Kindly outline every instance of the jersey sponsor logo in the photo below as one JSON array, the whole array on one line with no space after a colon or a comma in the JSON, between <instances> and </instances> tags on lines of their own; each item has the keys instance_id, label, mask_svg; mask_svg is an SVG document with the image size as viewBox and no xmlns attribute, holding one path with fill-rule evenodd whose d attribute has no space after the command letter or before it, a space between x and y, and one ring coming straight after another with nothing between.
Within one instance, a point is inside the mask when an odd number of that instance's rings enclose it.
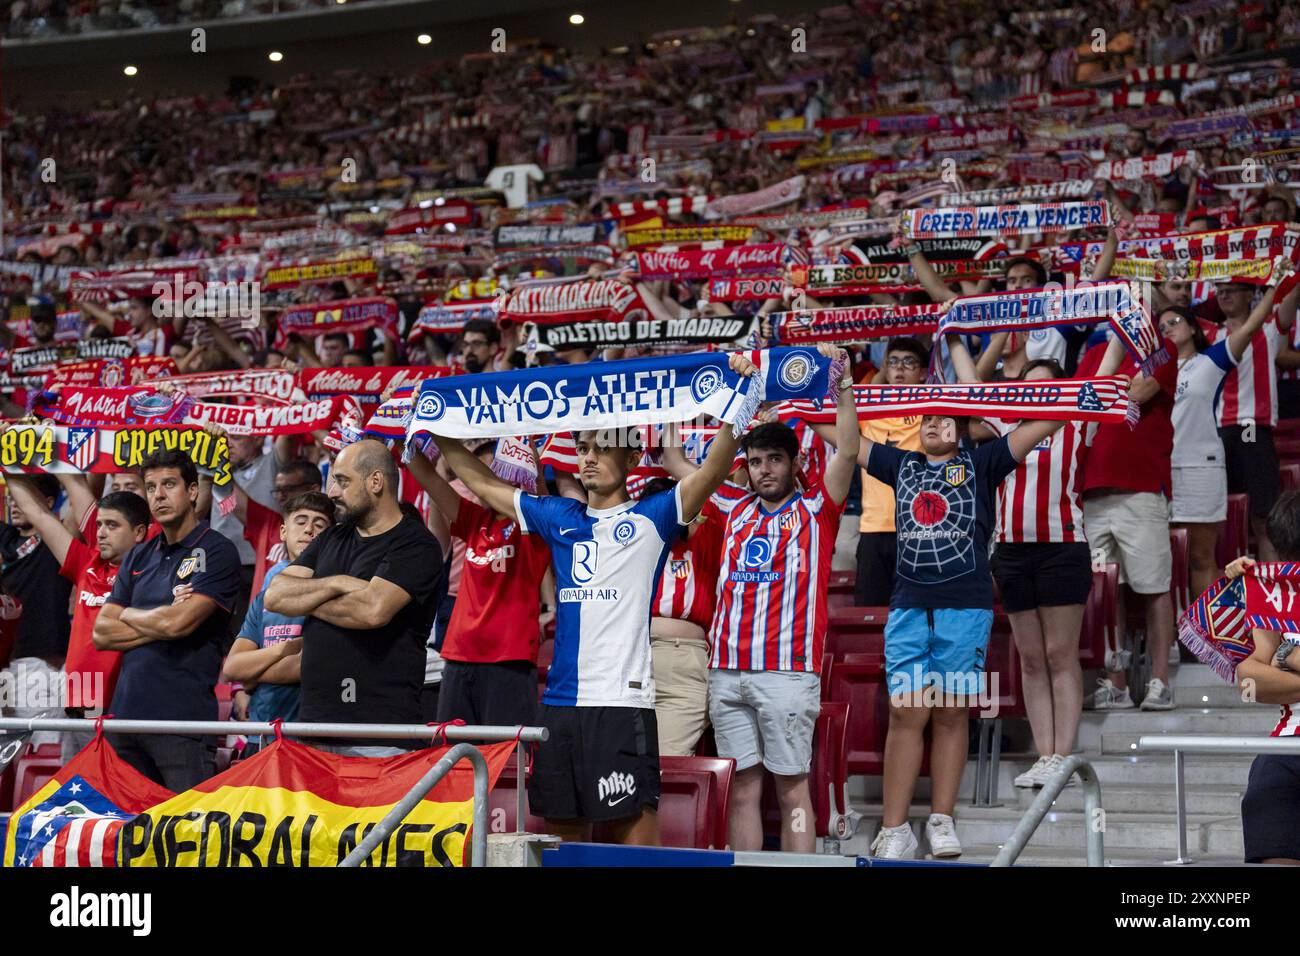
<instances>
[{"instance_id":1,"label":"jersey sponsor logo","mask_svg":"<svg viewBox=\"0 0 1300 956\"><path fill-rule=\"evenodd\" d=\"M89 607L101 607L105 604L108 594L96 594L84 590L80 590L78 598L78 603Z\"/></svg>"},{"instance_id":2,"label":"jersey sponsor logo","mask_svg":"<svg viewBox=\"0 0 1300 956\"><path fill-rule=\"evenodd\" d=\"M571 576L576 583L583 584L590 582L595 576L598 564L598 548L595 542L589 541L574 542L572 554Z\"/></svg>"},{"instance_id":3,"label":"jersey sponsor logo","mask_svg":"<svg viewBox=\"0 0 1300 956\"><path fill-rule=\"evenodd\" d=\"M485 567L490 566L494 572L505 572L507 561L515 556L515 547L511 545L503 545L491 548L481 553L471 547L466 547L465 560L477 567Z\"/></svg>"},{"instance_id":4,"label":"jersey sponsor logo","mask_svg":"<svg viewBox=\"0 0 1300 956\"><path fill-rule=\"evenodd\" d=\"M277 625L268 625L263 628L263 637L269 639L274 639L278 641L295 638L301 635L302 628L302 624L279 624Z\"/></svg>"},{"instance_id":5,"label":"jersey sponsor logo","mask_svg":"<svg viewBox=\"0 0 1300 956\"><path fill-rule=\"evenodd\" d=\"M564 603L607 602L617 602L619 598L619 589L615 587L603 588L575 588L571 587L559 589L559 602Z\"/></svg>"},{"instance_id":6,"label":"jersey sponsor logo","mask_svg":"<svg viewBox=\"0 0 1300 956\"><path fill-rule=\"evenodd\" d=\"M636 523L630 519L625 519L615 524L612 533L614 540L625 547L631 544L636 534Z\"/></svg>"},{"instance_id":7,"label":"jersey sponsor logo","mask_svg":"<svg viewBox=\"0 0 1300 956\"><path fill-rule=\"evenodd\" d=\"M776 571L737 571L730 572L729 580L740 583L771 583L782 580L782 572Z\"/></svg>"},{"instance_id":8,"label":"jersey sponsor logo","mask_svg":"<svg viewBox=\"0 0 1300 956\"><path fill-rule=\"evenodd\" d=\"M176 573L177 579L184 580L196 572L201 573L206 570L206 551L200 547L195 547L189 556L182 560L177 569Z\"/></svg>"},{"instance_id":9,"label":"jersey sponsor logo","mask_svg":"<svg viewBox=\"0 0 1300 956\"><path fill-rule=\"evenodd\" d=\"M615 806L636 793L636 783L632 774L614 771L609 774L598 779L597 784L598 800L606 802L607 806Z\"/></svg>"},{"instance_id":10,"label":"jersey sponsor logo","mask_svg":"<svg viewBox=\"0 0 1300 956\"><path fill-rule=\"evenodd\" d=\"M945 467L945 479L950 485L957 486L965 482L966 478L966 467L962 464L950 465Z\"/></svg>"},{"instance_id":11,"label":"jersey sponsor logo","mask_svg":"<svg viewBox=\"0 0 1300 956\"><path fill-rule=\"evenodd\" d=\"M742 560L745 566L751 568L761 568L770 562L772 554L772 546L770 540L761 536L753 536L746 540L743 547Z\"/></svg>"}]
</instances>

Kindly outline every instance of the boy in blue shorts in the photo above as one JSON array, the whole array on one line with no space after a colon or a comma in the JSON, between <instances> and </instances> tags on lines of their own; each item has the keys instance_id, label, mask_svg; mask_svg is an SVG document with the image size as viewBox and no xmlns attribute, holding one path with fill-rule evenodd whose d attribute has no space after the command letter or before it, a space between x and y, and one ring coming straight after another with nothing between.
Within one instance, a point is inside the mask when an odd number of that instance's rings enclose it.
<instances>
[{"instance_id":1,"label":"boy in blue shorts","mask_svg":"<svg viewBox=\"0 0 1300 956\"><path fill-rule=\"evenodd\" d=\"M969 419L924 415L920 429L921 453L863 440L867 474L895 489L897 541L896 577L885 634L886 668L890 698L890 720L884 759L884 805L882 827L872 846L873 856L892 859L913 858L919 845L906 819L923 756L925 724L932 723L931 812L925 830L934 857L955 857L962 854L952 815L967 754L968 709L984 688L984 658L993 616L993 592L987 545L996 523L996 488L1037 444L1066 424L1060 421L1027 421L1002 438L975 448L961 445Z\"/></svg>"}]
</instances>

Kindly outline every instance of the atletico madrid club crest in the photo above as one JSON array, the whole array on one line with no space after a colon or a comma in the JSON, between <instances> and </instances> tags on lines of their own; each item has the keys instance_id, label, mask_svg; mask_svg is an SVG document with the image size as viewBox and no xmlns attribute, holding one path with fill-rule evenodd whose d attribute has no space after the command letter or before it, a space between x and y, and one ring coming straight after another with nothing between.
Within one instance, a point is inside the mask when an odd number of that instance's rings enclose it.
<instances>
[{"instance_id":1,"label":"atletico madrid club crest","mask_svg":"<svg viewBox=\"0 0 1300 956\"><path fill-rule=\"evenodd\" d=\"M789 511L781 516L779 520L779 527L783 530L792 530L798 527L798 515L793 511Z\"/></svg>"},{"instance_id":2,"label":"atletico madrid club crest","mask_svg":"<svg viewBox=\"0 0 1300 956\"><path fill-rule=\"evenodd\" d=\"M677 560L672 560L670 565L671 571L675 578L679 580L684 580L688 578L690 574L690 562L688 558Z\"/></svg>"},{"instance_id":3,"label":"atletico madrid club crest","mask_svg":"<svg viewBox=\"0 0 1300 956\"><path fill-rule=\"evenodd\" d=\"M964 464L946 466L945 471L945 479L947 483L953 486L958 486L962 484L966 481L966 468Z\"/></svg>"},{"instance_id":4,"label":"atletico madrid club crest","mask_svg":"<svg viewBox=\"0 0 1300 956\"><path fill-rule=\"evenodd\" d=\"M96 438L96 430L92 428L69 427L67 431L67 437L64 455L65 460L74 467L82 471L86 471L94 464L98 451L98 444Z\"/></svg>"}]
</instances>

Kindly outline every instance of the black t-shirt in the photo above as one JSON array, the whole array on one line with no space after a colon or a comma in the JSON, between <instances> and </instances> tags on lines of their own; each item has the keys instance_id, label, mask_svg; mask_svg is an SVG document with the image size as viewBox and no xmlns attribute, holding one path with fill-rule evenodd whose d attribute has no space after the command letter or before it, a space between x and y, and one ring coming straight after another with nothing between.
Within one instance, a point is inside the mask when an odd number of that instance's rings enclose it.
<instances>
[{"instance_id":1,"label":"black t-shirt","mask_svg":"<svg viewBox=\"0 0 1300 956\"><path fill-rule=\"evenodd\" d=\"M419 705L425 670L426 645L436 610L435 592L442 574L442 553L435 537L418 521L406 515L392 530L363 538L352 523L331 527L316 538L294 564L312 570L316 579L342 574L369 581L376 576L406 591L412 597L385 627L363 630L340 627L313 616L307 616L303 628L300 720L314 722L375 723L424 723ZM402 747L403 741L383 740L374 742Z\"/></svg>"},{"instance_id":2,"label":"black t-shirt","mask_svg":"<svg viewBox=\"0 0 1300 956\"><path fill-rule=\"evenodd\" d=\"M29 657L56 659L66 656L70 630L69 602L71 582L60 575L60 564L38 537L25 537L12 525L0 522L0 552L3 556L3 581L6 590L18 598L23 607L12 658Z\"/></svg>"},{"instance_id":3,"label":"black t-shirt","mask_svg":"<svg viewBox=\"0 0 1300 956\"><path fill-rule=\"evenodd\" d=\"M217 720L218 708L214 690L229 643L229 623L240 585L240 557L234 545L202 520L186 537L171 545L162 533L132 548L123 561L107 603L144 610L172 604L176 588L184 586L212 600L217 607L188 635L179 639L152 641L124 652L110 711L117 717L131 719Z\"/></svg>"}]
</instances>

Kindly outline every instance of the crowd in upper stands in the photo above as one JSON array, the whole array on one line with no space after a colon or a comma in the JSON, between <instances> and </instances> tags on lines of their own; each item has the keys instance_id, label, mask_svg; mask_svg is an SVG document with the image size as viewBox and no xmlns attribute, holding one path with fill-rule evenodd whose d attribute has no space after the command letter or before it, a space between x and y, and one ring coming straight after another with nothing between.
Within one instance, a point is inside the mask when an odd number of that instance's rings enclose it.
<instances>
[{"instance_id":1,"label":"crowd in upper stands","mask_svg":"<svg viewBox=\"0 0 1300 956\"><path fill-rule=\"evenodd\" d=\"M539 347L535 331L491 318L508 290L563 275L613 278L634 288L654 317L758 316L861 300L804 297L791 277L800 264L903 261L916 279L870 293L872 303L927 304L984 291L1108 277L1129 240L1275 226L1284 258L1296 259L1298 7L1284 2L1091 2L1016 11L956 0L862 0L796 17L738 15L728 26L671 31L592 56L528 41L395 76L380 70L306 73L212 98L185 95L11 114L4 144L3 355L80 338L130 339L139 358L172 359L171 375L230 370L449 366L457 375L681 351L700 346ZM846 343L854 383L920 384L934 367L961 381L1129 375L1138 424L1042 428L986 418L943 436L916 416L862 422L851 487L826 478L845 435L800 421L745 445L737 469L675 548L653 604L654 673L659 686L659 753L694 753L711 717L721 750L747 761L748 734L728 721L774 704L719 686L714 602L698 606L672 582L719 563L735 502L801 500L811 522L827 507L835 570L857 570L857 604L890 605L894 651L944 626L989 635L983 616L936 624L945 612L992 611L992 583L1015 631L1038 762L1016 784L1039 787L1073 750L1084 692L1076 651L1094 565L1114 562L1146 613L1145 691L1131 696L1132 646L1112 647L1094 706L1173 709L1168 656L1176 631L1169 527L1187 526L1194 594L1215 579L1229 493L1246 493L1257 554L1273 557L1266 523L1282 491L1273 428L1300 415L1295 289L1279 265L1273 283L1160 275L1144 299L1171 360L1146 374L1096 327L943 339L922 335ZM393 389L365 396L361 417L307 435L228 436L234 484L223 489L174 454L117 475L11 477L10 518L3 528L4 588L24 609L10 614L12 668L45 675L82 666L114 675L118 716L204 717L217 673L238 684L236 713L266 719L297 715L329 721L357 713L336 703L338 681L360 674L384 690L360 720L528 723L536 701L538 651L558 604L546 547L514 531L542 514L477 499L468 470L504 454L494 441L401 465L370 437L349 446ZM951 282L897 222L900 212L968 193L1092 179L1081 197L1107 200L1114 225L1081 232L1008 237L981 251L1000 267ZM912 454L969 466L983 484L973 573L990 593L919 580L894 518ZM702 278L644 277L623 254L638 229L712 226L747 221L753 242L792 248L771 295L721 299ZM237 15L263 5L199 2L149 6L19 1L10 5L11 37ZM180 269L209 281L262 280L253 316L164 315L140 282ZM936 855L960 854L951 818L965 753L965 708L935 716L934 798L926 833ZM906 819L926 721L899 715L877 853L911 855ZM396 302L397 324L318 336L279 323L294 306L374 298ZM161 782L182 789L213 770L201 746L142 736L123 743L123 756ZM534 447L539 493L587 500L582 437ZM162 567L206 537L204 584L168 597ZM11 363L2 399L6 419L30 417L46 387ZM327 281L268 282L272 269L372 259L374 267ZM502 241L502 229L595 226L574 243ZM325 621L338 660L297 660L306 621ZM800 491L764 492L764 452L799 465ZM395 635L385 661L345 650L359 633ZM1101 176L1093 165L1169 155L1167 167ZM685 485L698 464L667 452L650 464ZM806 752L761 761L780 779L806 773ZM210 660L185 659L160 634L179 627ZM746 198L797 179L789 198L763 203ZM808 795L778 783L782 809L800 808ZM737 198L743 215L711 217L710 204ZM134 592L116 568L145 574ZM749 777L739 802L758 810ZM495 666L472 680L465 665ZM345 752L378 754L378 741Z\"/></svg>"}]
</instances>

